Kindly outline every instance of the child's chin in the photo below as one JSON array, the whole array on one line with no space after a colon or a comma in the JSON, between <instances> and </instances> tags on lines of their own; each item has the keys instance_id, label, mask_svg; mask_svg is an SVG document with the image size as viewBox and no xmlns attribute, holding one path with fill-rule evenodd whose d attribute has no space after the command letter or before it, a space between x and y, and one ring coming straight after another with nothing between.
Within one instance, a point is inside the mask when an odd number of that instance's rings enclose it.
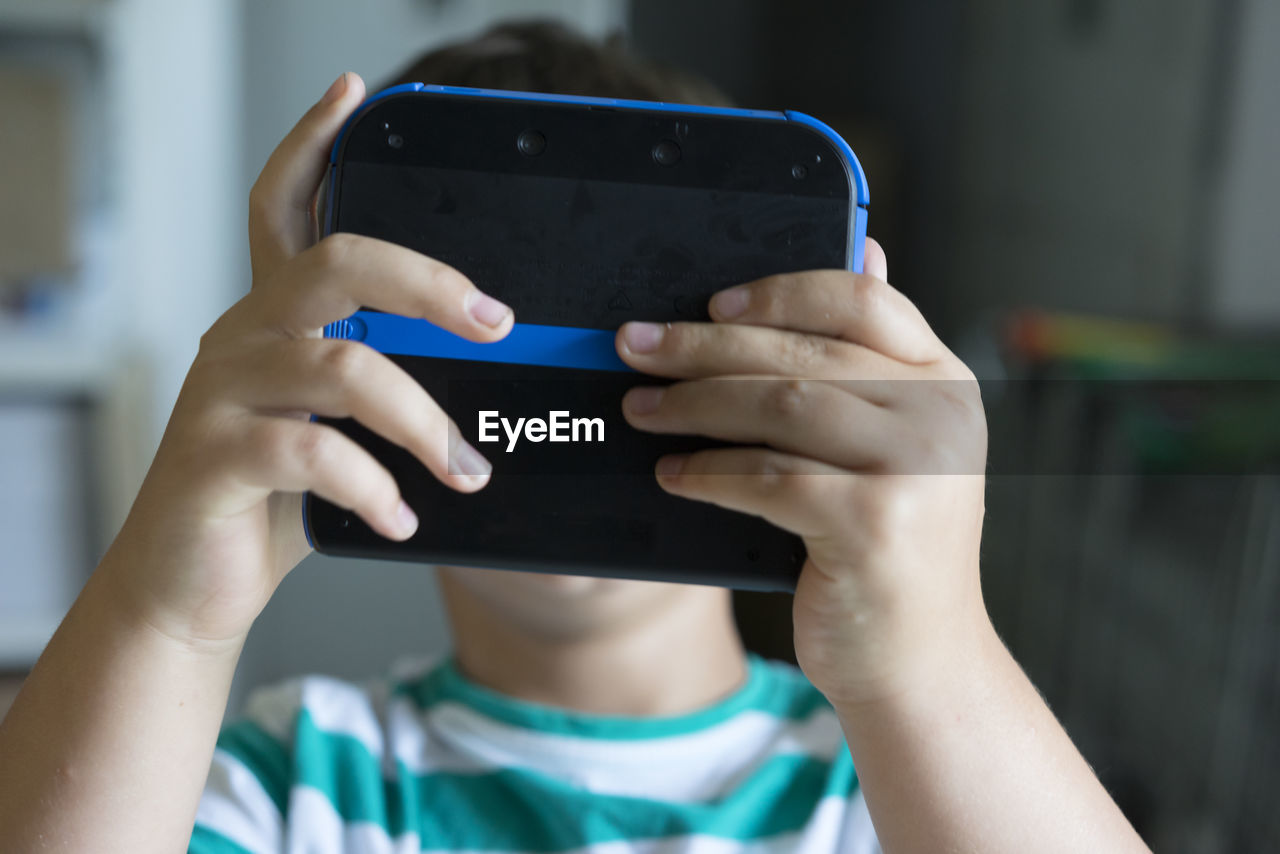
<instances>
[{"instance_id":1,"label":"child's chin","mask_svg":"<svg viewBox=\"0 0 1280 854\"><path fill-rule=\"evenodd\" d=\"M622 591L639 583L620 579L578 575L531 573L521 573L529 577L527 583L550 591L556 594L574 598L605 595Z\"/></svg>"},{"instance_id":2,"label":"child's chin","mask_svg":"<svg viewBox=\"0 0 1280 854\"><path fill-rule=\"evenodd\" d=\"M623 590L639 582L582 575L556 574L503 570L476 569L450 566L444 567L447 571L464 576L464 583L469 581L473 584L479 582L478 576L487 576L482 583L491 585L497 584L507 588L525 591L537 595L554 595L573 599L606 595ZM465 574L472 574L470 579L465 578Z\"/></svg>"},{"instance_id":3,"label":"child's chin","mask_svg":"<svg viewBox=\"0 0 1280 854\"><path fill-rule=\"evenodd\" d=\"M616 629L633 618L662 611L686 588L680 585L604 577L451 567L441 567L443 580L447 577L457 591L466 590L479 611L502 617L510 624L522 626L524 630L545 637L580 638Z\"/></svg>"}]
</instances>

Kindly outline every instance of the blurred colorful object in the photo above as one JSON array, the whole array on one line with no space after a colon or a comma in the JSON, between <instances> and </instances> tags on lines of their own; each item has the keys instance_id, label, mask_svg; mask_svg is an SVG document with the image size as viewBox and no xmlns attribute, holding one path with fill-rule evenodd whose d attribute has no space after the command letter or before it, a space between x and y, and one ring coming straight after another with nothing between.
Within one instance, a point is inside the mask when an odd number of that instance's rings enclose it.
<instances>
[{"instance_id":1,"label":"blurred colorful object","mask_svg":"<svg viewBox=\"0 0 1280 854\"><path fill-rule=\"evenodd\" d=\"M1152 472L1249 473L1280 470L1280 335L1263 338L1212 334L1187 334L1169 326L1108 318L1026 311L1011 316L1005 330L1006 358L1031 382L1050 387L1064 382L1100 417L1115 417L1136 470Z\"/></svg>"},{"instance_id":2,"label":"blurred colorful object","mask_svg":"<svg viewBox=\"0 0 1280 854\"><path fill-rule=\"evenodd\" d=\"M1051 313L1030 310L1013 313L1005 327L1004 341L1010 357L1031 364L1056 364L1096 376L1132 379L1159 378L1178 380L1204 379L1209 380L1253 379L1280 381L1280 331L1270 337L1235 337L1228 335L1187 333L1161 324L1094 316Z\"/></svg>"}]
</instances>

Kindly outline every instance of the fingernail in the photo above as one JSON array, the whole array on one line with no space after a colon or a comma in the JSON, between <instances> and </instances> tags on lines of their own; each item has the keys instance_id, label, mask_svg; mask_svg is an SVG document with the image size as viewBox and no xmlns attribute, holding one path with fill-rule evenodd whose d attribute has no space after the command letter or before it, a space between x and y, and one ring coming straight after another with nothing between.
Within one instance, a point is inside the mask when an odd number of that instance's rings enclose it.
<instances>
[{"instance_id":1,"label":"fingernail","mask_svg":"<svg viewBox=\"0 0 1280 854\"><path fill-rule=\"evenodd\" d=\"M473 291L468 298L468 311L477 321L487 326L495 327L501 324L511 310L507 305L479 291Z\"/></svg>"},{"instance_id":2,"label":"fingernail","mask_svg":"<svg viewBox=\"0 0 1280 854\"><path fill-rule=\"evenodd\" d=\"M742 286L736 286L719 292L712 297L711 308L716 315L725 318L730 318L740 315L746 309L749 299L749 293L747 288Z\"/></svg>"},{"instance_id":3,"label":"fingernail","mask_svg":"<svg viewBox=\"0 0 1280 854\"><path fill-rule=\"evenodd\" d=\"M419 523L419 519L406 502L402 499L399 504L396 515L396 527L402 534L406 538L410 536L417 530Z\"/></svg>"},{"instance_id":4,"label":"fingernail","mask_svg":"<svg viewBox=\"0 0 1280 854\"><path fill-rule=\"evenodd\" d=\"M455 448L452 467L458 473L473 477L483 477L489 475L492 469L491 463L469 443L460 441Z\"/></svg>"},{"instance_id":5,"label":"fingernail","mask_svg":"<svg viewBox=\"0 0 1280 854\"><path fill-rule=\"evenodd\" d=\"M687 459L687 455L668 455L660 458L656 465L656 474L660 477L672 477L680 474L684 466Z\"/></svg>"},{"instance_id":6,"label":"fingernail","mask_svg":"<svg viewBox=\"0 0 1280 854\"><path fill-rule=\"evenodd\" d=\"M659 324L644 322L628 322L624 330L624 341L629 350L635 353L647 353L656 350L660 343L665 332L665 327Z\"/></svg>"},{"instance_id":7,"label":"fingernail","mask_svg":"<svg viewBox=\"0 0 1280 854\"><path fill-rule=\"evenodd\" d=\"M664 394L665 388L648 386L634 388L628 392L626 399L628 409L632 414L643 415L656 411Z\"/></svg>"},{"instance_id":8,"label":"fingernail","mask_svg":"<svg viewBox=\"0 0 1280 854\"><path fill-rule=\"evenodd\" d=\"M321 105L328 105L335 102L340 99L347 89L348 73L344 71L331 85L325 93L321 100Z\"/></svg>"}]
</instances>

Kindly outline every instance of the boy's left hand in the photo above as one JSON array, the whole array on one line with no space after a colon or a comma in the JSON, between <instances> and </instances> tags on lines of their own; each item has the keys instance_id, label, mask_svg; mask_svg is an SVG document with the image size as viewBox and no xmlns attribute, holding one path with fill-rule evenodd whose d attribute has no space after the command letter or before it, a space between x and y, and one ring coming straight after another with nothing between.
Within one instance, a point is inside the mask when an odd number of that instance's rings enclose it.
<instances>
[{"instance_id":1,"label":"boy's left hand","mask_svg":"<svg viewBox=\"0 0 1280 854\"><path fill-rule=\"evenodd\" d=\"M872 702L921 685L975 653L991 628L980 595L978 561L983 512L986 425L978 386L972 372L941 343L912 303L889 285L883 250L869 239L863 274L830 270L772 276L722 291L710 300L712 323L624 324L616 346L623 360L640 371L682 380L664 388L633 388L622 401L625 417L638 429L660 433L701 434L745 445L664 457L657 464L658 483L668 492L762 517L803 537L808 553L793 603L797 659L809 679L834 704Z\"/></svg>"}]
</instances>

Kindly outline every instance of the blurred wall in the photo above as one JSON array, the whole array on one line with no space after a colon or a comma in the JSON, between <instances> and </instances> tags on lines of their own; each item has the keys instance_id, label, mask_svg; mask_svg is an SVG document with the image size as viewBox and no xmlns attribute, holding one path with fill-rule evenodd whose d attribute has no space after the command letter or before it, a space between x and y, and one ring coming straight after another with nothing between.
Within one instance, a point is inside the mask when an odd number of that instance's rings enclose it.
<instances>
[{"instance_id":1,"label":"blurred wall","mask_svg":"<svg viewBox=\"0 0 1280 854\"><path fill-rule=\"evenodd\" d=\"M1234 59L1223 119L1226 133L1216 177L1217 199L1211 199L1210 211L1218 215L1217 227L1205 237L1216 242L1211 267L1219 284L1207 308L1211 317L1230 324L1257 327L1280 324L1280 271L1277 264L1275 236L1280 229L1280 99L1280 55L1280 4L1270 0L1237 0L1240 39L1232 53Z\"/></svg>"},{"instance_id":2,"label":"blurred wall","mask_svg":"<svg viewBox=\"0 0 1280 854\"><path fill-rule=\"evenodd\" d=\"M1211 186L1206 156L1223 130L1211 120L1223 82L1216 69L1225 61L1220 34L1227 5L1208 0L1172 0L1166 3L1009 3L1002 0L971 0L967 17L963 104L957 173L965 214L955 222L955 264L948 279L955 313L972 318L980 312L1029 305L1055 309L1179 321L1203 301L1205 242L1197 241L1205 197Z\"/></svg>"},{"instance_id":3,"label":"blurred wall","mask_svg":"<svg viewBox=\"0 0 1280 854\"><path fill-rule=\"evenodd\" d=\"M138 392L136 404L150 416L140 432L141 456L148 464L203 333L236 295L237 264L229 259L240 249L239 194L226 177L237 172L241 156L235 142L242 132L238 107L240 84L239 9L233 4L212 0L176 4L160 0L129 0L116 4L104 42L108 123L96 136L108 159L106 195L113 201L112 226L119 228L119 251L112 260L121 330L122 358L137 358L146 390ZM118 525L145 471L145 463L136 467L137 481L123 486L128 499L112 510Z\"/></svg>"}]
</instances>

